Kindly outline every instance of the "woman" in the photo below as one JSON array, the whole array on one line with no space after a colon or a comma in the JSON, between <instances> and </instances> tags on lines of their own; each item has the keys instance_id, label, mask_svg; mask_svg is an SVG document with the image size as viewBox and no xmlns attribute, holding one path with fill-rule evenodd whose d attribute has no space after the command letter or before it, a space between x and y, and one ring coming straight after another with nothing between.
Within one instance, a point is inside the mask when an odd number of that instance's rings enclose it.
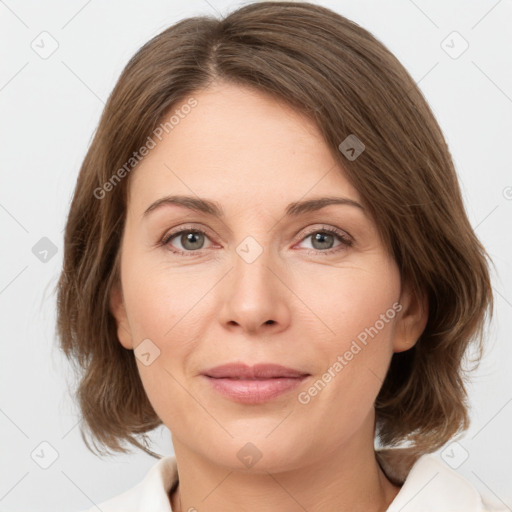
<instances>
[{"instance_id":1,"label":"woman","mask_svg":"<svg viewBox=\"0 0 512 512\"><path fill-rule=\"evenodd\" d=\"M59 284L58 323L62 348L81 373L77 397L95 446L126 453L125 441L157 457L148 447L145 434L163 423L171 432L175 455L161 458L141 484L99 506L102 511L321 511L492 510L469 483L431 454L469 426L461 359L472 339L481 343L484 320L493 307L487 258L466 217L451 156L439 127L415 83L394 56L366 30L330 10L307 3L277 2L250 4L219 20L203 17L185 19L149 41L128 63L107 103L96 134L81 168L66 228L64 266Z\"/></svg>"}]
</instances>

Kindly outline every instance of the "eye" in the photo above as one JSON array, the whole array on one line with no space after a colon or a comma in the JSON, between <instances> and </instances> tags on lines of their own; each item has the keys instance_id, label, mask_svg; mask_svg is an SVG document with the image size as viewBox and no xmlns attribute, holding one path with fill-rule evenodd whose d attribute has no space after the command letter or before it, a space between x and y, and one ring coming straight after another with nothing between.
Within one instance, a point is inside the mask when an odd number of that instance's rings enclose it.
<instances>
[{"instance_id":1,"label":"eye","mask_svg":"<svg viewBox=\"0 0 512 512\"><path fill-rule=\"evenodd\" d=\"M311 231L302 238L303 241L311 237L311 243L313 250L307 252L328 254L349 248L353 243L350 237L342 231L335 228L327 227L321 227L323 228ZM337 239L339 241L338 245L334 245Z\"/></svg>"},{"instance_id":2,"label":"eye","mask_svg":"<svg viewBox=\"0 0 512 512\"><path fill-rule=\"evenodd\" d=\"M182 254L192 253L197 252L204 248L205 240L208 238L205 232L199 229L195 228L193 229L183 229L177 232L171 233L165 236L161 243L163 246L170 245L173 251ZM175 243L180 244L182 247L176 247Z\"/></svg>"}]
</instances>

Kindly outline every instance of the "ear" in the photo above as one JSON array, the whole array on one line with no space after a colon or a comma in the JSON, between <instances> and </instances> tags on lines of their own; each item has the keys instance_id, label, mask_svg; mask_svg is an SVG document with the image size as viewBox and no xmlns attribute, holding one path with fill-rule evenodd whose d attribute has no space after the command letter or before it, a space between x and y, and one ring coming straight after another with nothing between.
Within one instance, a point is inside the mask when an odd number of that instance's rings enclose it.
<instances>
[{"instance_id":1,"label":"ear","mask_svg":"<svg viewBox=\"0 0 512 512\"><path fill-rule=\"evenodd\" d=\"M408 350L414 346L423 332L427 323L429 310L427 293L423 292L420 296L412 292L409 286L407 285L403 287L399 302L401 308L397 316L397 321L395 327L394 352L400 352Z\"/></svg>"},{"instance_id":2,"label":"ear","mask_svg":"<svg viewBox=\"0 0 512 512\"><path fill-rule=\"evenodd\" d=\"M117 332L118 340L125 349L133 349L133 341L127 316L122 292L118 283L115 283L112 288L110 298L110 310L116 321L117 327Z\"/></svg>"}]
</instances>

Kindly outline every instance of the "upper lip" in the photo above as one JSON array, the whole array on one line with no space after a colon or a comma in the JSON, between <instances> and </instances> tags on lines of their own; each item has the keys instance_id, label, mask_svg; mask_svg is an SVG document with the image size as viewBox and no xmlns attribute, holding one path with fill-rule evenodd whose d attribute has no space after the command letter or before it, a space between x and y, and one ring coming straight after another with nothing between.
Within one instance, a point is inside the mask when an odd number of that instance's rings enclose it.
<instances>
[{"instance_id":1,"label":"upper lip","mask_svg":"<svg viewBox=\"0 0 512 512\"><path fill-rule=\"evenodd\" d=\"M263 363L250 366L243 363L228 363L205 370L202 374L209 377L216 378L251 379L288 378L296 378L305 376L310 374L296 369L290 368L275 364L267 364Z\"/></svg>"}]
</instances>

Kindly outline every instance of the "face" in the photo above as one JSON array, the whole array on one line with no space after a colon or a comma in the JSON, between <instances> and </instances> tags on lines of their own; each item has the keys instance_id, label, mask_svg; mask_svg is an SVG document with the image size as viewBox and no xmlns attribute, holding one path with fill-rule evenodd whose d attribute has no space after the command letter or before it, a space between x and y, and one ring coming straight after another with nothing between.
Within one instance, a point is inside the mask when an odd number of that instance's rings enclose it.
<instances>
[{"instance_id":1,"label":"face","mask_svg":"<svg viewBox=\"0 0 512 512\"><path fill-rule=\"evenodd\" d=\"M349 182L314 124L295 111L258 91L227 84L218 84L193 95L197 103L151 150L130 177L128 208L121 250L121 287L113 290L111 307L117 321L120 344L134 350L140 376L152 406L171 432L174 444L226 467L241 468L245 456L262 457L254 469L270 471L296 467L332 454L333 450L362 442L373 442L374 403L394 352L410 349L425 326L421 309L401 284L397 264L387 252L357 190ZM341 200L323 205L314 201L327 197ZM201 200L213 202L209 208L192 207ZM170 196L191 196L189 201L175 202Z\"/></svg>"}]
</instances>

